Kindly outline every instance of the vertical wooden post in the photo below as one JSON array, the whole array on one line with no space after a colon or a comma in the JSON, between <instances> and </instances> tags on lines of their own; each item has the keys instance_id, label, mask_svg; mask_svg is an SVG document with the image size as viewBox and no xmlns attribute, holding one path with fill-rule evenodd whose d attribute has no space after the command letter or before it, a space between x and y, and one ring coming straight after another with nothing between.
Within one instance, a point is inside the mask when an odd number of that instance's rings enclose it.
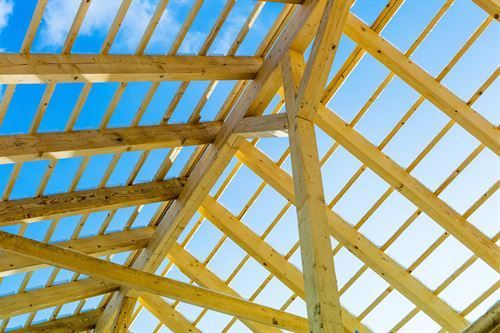
<instances>
[{"instance_id":1,"label":"vertical wooden post","mask_svg":"<svg viewBox=\"0 0 500 333\"><path fill-rule=\"evenodd\" d=\"M125 297L122 303L120 310L115 318L113 329L113 333L129 333L129 328L131 324L133 311L136 303L136 299L131 297Z\"/></svg>"},{"instance_id":2,"label":"vertical wooden post","mask_svg":"<svg viewBox=\"0 0 500 333\"><path fill-rule=\"evenodd\" d=\"M299 232L309 325L311 332L342 332L343 330L338 290L336 280L332 255L332 249L327 219L319 158L313 120L297 117L298 107L296 96L301 70L304 66L302 55L290 50L282 66L283 78L285 89L285 97L289 126L289 135L291 151L292 165L299 228Z\"/></svg>"}]
</instances>

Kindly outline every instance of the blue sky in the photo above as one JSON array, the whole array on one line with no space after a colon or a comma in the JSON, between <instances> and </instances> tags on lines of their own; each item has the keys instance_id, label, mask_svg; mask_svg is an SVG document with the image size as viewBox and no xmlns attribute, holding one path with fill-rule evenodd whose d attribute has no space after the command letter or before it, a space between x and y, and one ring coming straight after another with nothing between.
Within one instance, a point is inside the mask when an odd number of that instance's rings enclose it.
<instances>
[{"instance_id":1,"label":"blue sky","mask_svg":"<svg viewBox=\"0 0 500 333\"><path fill-rule=\"evenodd\" d=\"M486 18L486 14L470 0L457 0L410 58L436 77L471 35ZM493 22L443 80L443 84L466 102L478 88L498 67L500 37L498 23ZM394 78L354 128L378 146L420 95L398 78ZM429 102L424 101L393 139L383 149L384 153L406 168L450 119ZM457 125L453 125L448 133L410 173L434 191L478 145L478 141ZM485 148L439 196L461 215L498 180L500 164L494 153ZM390 71L367 54L327 105L347 122L353 119ZM440 0L407 0L381 34L404 53L445 2ZM49 0L31 52L59 53L79 4L75 0ZM391 194L359 230L377 245L381 247L417 208L397 192ZM389 187L374 173L367 169L332 209L354 226ZM406 268L443 233L443 229L422 213L385 252ZM451 236L412 273L433 290L471 256L471 252ZM479 259L439 295L460 312L498 279L497 274ZM72 53L98 53L120 3L113 0L93 0L73 49ZM29 20L37 3L33 0L0 0L0 49L4 52L19 52ZM0 135L27 133L44 92L45 85L19 85L16 90L4 120L0 123ZM125 184L143 151L122 153L115 169L106 181L102 177L113 159L112 155L92 156L75 190ZM132 54L157 4L154 0L134 0L109 53ZM171 0L146 50L145 54L163 54L167 52L195 0ZM58 84L37 132L63 131L84 84ZM330 202L362 164L344 149L338 148L322 168L326 200ZM355 315L359 315L389 284L369 268L342 296L341 303ZM98 128L119 83L94 84L73 129L77 130ZM258 234L263 234L287 201L267 185L262 193L241 220ZM362 321L377 332L387 331L414 308L398 291L393 291ZM223 0L205 0L178 54L196 54L225 4ZM243 165L218 201L237 216L261 183L261 179ZM61 218L48 240L55 241L96 235L109 215L105 212ZM254 0L238 0L208 54L225 54L256 4ZM129 127L151 83L128 83L107 127ZM270 3L265 5L236 54L253 55L282 8L282 4ZM49 165L48 161L23 163L8 199L33 197ZM295 210L291 207L266 238L267 242L285 256L298 239ZM148 225L160 204L151 204L140 208L133 207L117 210L103 232L121 231L130 220L133 228ZM42 194L67 192L84 158L75 157L58 161ZM495 236L499 231L500 199L497 192L467 219L489 237ZM160 85L138 125L159 124L180 83L165 82ZM206 266L225 280L246 254L233 241L227 240ZM187 243L186 249L201 261L205 260L223 234L206 220ZM229 285L244 297L249 297L269 274L262 266L250 259ZM169 120L173 123L186 122L210 82L192 82ZM474 109L495 125L499 122L499 84L497 79L473 105ZM235 83L227 81L218 83L201 112L202 121L213 120ZM278 308L291 296L291 291L274 277L257 298L257 302ZM342 287L363 264L343 248L335 257L338 284ZM168 153L168 148L151 151L133 183L151 181ZM382 0L358 0L351 11L370 25L387 3ZM288 146L288 138L263 139L256 145L276 162ZM198 328L208 332L218 332L230 321L230 317L210 311L199 321ZM435 332L440 327L420 311L403 329L409 332ZM134 332L151 332L159 321L146 311L142 311L133 325ZM16 292L27 274L21 273L0 280L0 296ZM53 221L43 221L28 225L23 232L26 237L43 240ZM335 73L356 45L343 35L331 74ZM42 288L54 270L46 267L35 272L28 280L27 289ZM177 177L194 149L188 148L182 150L166 177ZM498 290L465 318L472 321L499 298ZM0 165L0 193L4 193L15 165ZM334 141L318 129L317 133L320 155L325 154ZM177 309L194 321L202 309L181 302ZM303 300L296 299L286 310L305 316ZM71 279L74 273L62 270L56 273L54 283L62 283ZM70 315L79 304L75 302L62 307L57 317ZM26 322L27 314L11 319L6 327L13 328ZM184 281L190 281L174 266L166 276ZM46 320L55 308L38 312L33 322ZM102 298L95 297L84 302L83 310L93 309ZM289 260L300 268L300 251L296 251ZM129 253L112 256L114 262L123 263ZM232 327L235 332L246 331L245 326L238 322ZM1 229L18 233L22 228L16 225ZM290 161L287 157L282 167L291 174ZM276 98L266 112L270 113L280 99ZM75 233L82 219L86 219L84 227ZM225 176L212 189L213 196ZM198 213L189 225L194 225L199 218ZM237 163L233 160L224 175ZM178 240L184 241L190 228ZM0 97L5 89L0 85Z\"/></svg>"}]
</instances>

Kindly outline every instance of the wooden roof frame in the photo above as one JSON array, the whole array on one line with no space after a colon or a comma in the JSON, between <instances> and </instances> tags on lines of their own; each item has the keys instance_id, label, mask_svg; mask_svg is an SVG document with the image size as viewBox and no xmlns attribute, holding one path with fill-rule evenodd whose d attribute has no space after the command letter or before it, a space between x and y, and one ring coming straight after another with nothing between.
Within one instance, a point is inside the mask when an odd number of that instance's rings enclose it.
<instances>
[{"instance_id":1,"label":"wooden roof frame","mask_svg":"<svg viewBox=\"0 0 500 333\"><path fill-rule=\"evenodd\" d=\"M253 332L279 332L279 328L296 331L333 332L370 332L362 320L395 288L416 306L392 330L397 331L421 310L448 332L472 331L499 313L496 309L472 326L464 317L500 286L497 282L460 314L440 298L438 294L479 258L499 273L498 234L490 240L466 219L499 189L499 180L462 215L437 196L486 148L500 155L500 129L474 111L473 104L500 74L498 68L467 102L460 99L440 82L492 22L499 20L500 5L497 0L473 0L489 15L435 79L409 58L454 1L447 0L406 53L402 53L379 35L404 1L391 0L370 27L349 11L355 0L267 0L286 4L254 56L236 56L236 51L265 4L258 1L226 56L206 55L236 1L228 0L196 57L177 54L204 0L196 0L167 55L153 56L143 53L169 1L160 0L133 56L108 54L132 1L123 0L98 55L71 55L71 50L92 1L81 1L60 55L29 53L48 0L38 0L19 54L0 54L0 84L8 84L0 105L0 123L6 115L17 84L45 83L45 90L28 134L0 136L0 164L15 164L0 203L0 226L22 224L17 236L0 230L0 277L28 271L18 294L0 297L1 332L5 330L10 317L29 312L27 326L14 332L45 331L63 332L70 327L81 331L126 332L142 308L146 308L173 332L200 332L196 325L208 309L234 316L227 329L238 319ZM353 128L395 75L422 95L378 147L372 144ZM384 147L426 99L451 119L405 170L381 151ZM434 192L428 189L410 173L456 123L478 140L479 145ZM351 123L346 123L326 105L361 59L366 51L391 71ZM394 190L416 205L417 210L383 246L378 247L357 231ZM446 231L406 270L384 252L423 211ZM474 255L433 291L410 273L451 235L469 249ZM368 167L391 186L354 227L331 209ZM36 133L58 82L85 82L64 132ZM339 146L345 148L363 164L330 204L325 202L320 169ZM288 200L281 213L262 235L257 235L240 220L267 184ZM391 285L357 317L341 307L339 298L369 268ZM94 82L120 82L97 130L77 131L72 130ZM235 216L217 201L242 164L264 180L239 216ZM129 128L107 129L107 125L129 81L153 82ZM296 205L300 241L284 256L264 240L286 210ZM14 200L8 199L24 162L49 159L49 167L33 198ZM249 257L258 261L270 275L250 299L244 299L228 285ZM159 126L137 126L162 80L182 81ZM227 237L248 254L226 282L206 267ZM200 262L184 248L205 218L225 234L204 262ZM42 195L59 159L84 156L67 194ZM211 80L186 124L167 124L191 80ZM213 122L199 123L201 109L219 80L239 80ZM333 260L324 253L336 254L344 246L364 263L362 268L340 289L337 285ZM114 156L96 190L75 190L91 156L106 153ZM281 309L273 309L253 302L273 276L295 293ZM105 186L124 151L143 151L125 186ZM172 148L150 183L134 184L135 178L153 148ZM255 146L260 138L288 136L291 146L276 163ZM73 317L55 319L63 304L108 293L97 309L81 314L82 301ZM61 217L82 214L81 223L67 242L48 243ZM329 83L328 76L342 33L358 44ZM90 212L111 210L98 235L83 239L77 238ZM161 205L148 227L129 230L142 205L160 201ZM119 207L137 206L123 231L103 234ZM178 178L163 180L180 152L185 146L196 146L193 154ZM32 272L48 265L56 267L44 289L25 291ZM27 224L46 219L54 220L42 242L23 237ZM318 154L315 125L336 141L322 159ZM206 308L193 323L175 309L181 301ZM298 296L307 304L307 319L287 312L286 308ZM163 277L175 265L198 287ZM56 305L51 321L32 325L36 311ZM72 282L51 286L60 268L75 272ZM133 251L123 266L109 262L111 254ZM209 192L235 157L237 161L214 195ZM177 240L197 212L201 215L180 245ZM302 272L287 260L300 247ZM262 115L277 93L282 99L270 115ZM293 177L279 167L290 155ZM157 271L166 257L170 261L158 275ZM314 40L306 63L303 55ZM159 296L175 299L171 305ZM331 236L340 243L332 247ZM92 277L80 280L80 273ZM286 113L277 113L286 104Z\"/></svg>"}]
</instances>

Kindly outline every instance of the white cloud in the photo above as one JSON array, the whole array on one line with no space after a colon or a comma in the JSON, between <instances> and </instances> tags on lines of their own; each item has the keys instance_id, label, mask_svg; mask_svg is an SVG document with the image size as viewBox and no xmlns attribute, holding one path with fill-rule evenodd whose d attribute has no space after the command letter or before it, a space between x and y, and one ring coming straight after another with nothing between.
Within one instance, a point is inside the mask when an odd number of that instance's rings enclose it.
<instances>
[{"instance_id":1,"label":"white cloud","mask_svg":"<svg viewBox=\"0 0 500 333\"><path fill-rule=\"evenodd\" d=\"M43 23L40 32L40 43L42 48L62 46L78 9L79 2L75 0L53 0L48 2L43 15Z\"/></svg>"},{"instance_id":2,"label":"white cloud","mask_svg":"<svg viewBox=\"0 0 500 333\"><path fill-rule=\"evenodd\" d=\"M80 30L80 34L89 36L95 33L99 33L108 30L112 23L120 5L120 1L116 1L94 0L91 4L85 17L84 21Z\"/></svg>"},{"instance_id":3,"label":"white cloud","mask_svg":"<svg viewBox=\"0 0 500 333\"><path fill-rule=\"evenodd\" d=\"M180 47L179 52L179 53L186 54L194 54L198 53L199 50L204 41L203 38L206 35L199 31L195 31L193 32L189 31Z\"/></svg>"},{"instance_id":4,"label":"white cloud","mask_svg":"<svg viewBox=\"0 0 500 333\"><path fill-rule=\"evenodd\" d=\"M9 18L13 11L14 5L12 1L8 0L2 0L4 1L0 1L0 33L8 24Z\"/></svg>"},{"instance_id":5,"label":"white cloud","mask_svg":"<svg viewBox=\"0 0 500 333\"><path fill-rule=\"evenodd\" d=\"M211 49L211 53L220 54L226 54L236 38L242 26L246 20L246 17L240 15L235 17L228 17L226 24L228 25L223 28Z\"/></svg>"},{"instance_id":6,"label":"white cloud","mask_svg":"<svg viewBox=\"0 0 500 333\"><path fill-rule=\"evenodd\" d=\"M61 46L65 40L74 18L80 1L74 0L50 0L45 10L43 17L43 24L40 32L41 36L40 41L42 48ZM156 1L148 0L134 0L129 9L118 34L113 49L122 52L134 52L156 8ZM102 0L94 0L91 4L85 18L79 33L80 35L89 36L97 34L107 34L118 10L120 3L119 1ZM164 12L152 38L151 43L161 43L166 44L166 42L178 28L180 24L168 11Z\"/></svg>"}]
</instances>

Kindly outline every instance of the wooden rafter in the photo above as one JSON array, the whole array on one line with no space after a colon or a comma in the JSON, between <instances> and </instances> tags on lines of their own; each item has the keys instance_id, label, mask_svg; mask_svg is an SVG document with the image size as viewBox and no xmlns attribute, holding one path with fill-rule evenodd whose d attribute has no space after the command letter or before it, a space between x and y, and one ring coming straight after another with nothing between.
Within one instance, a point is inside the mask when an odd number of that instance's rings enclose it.
<instances>
[{"instance_id":1,"label":"wooden rafter","mask_svg":"<svg viewBox=\"0 0 500 333\"><path fill-rule=\"evenodd\" d=\"M109 233L109 234L95 236L59 242L53 244L59 247L65 248L82 253L94 256L100 256L140 249L145 247L153 234L155 229L152 227L145 227L135 229ZM30 271L47 266L36 260L9 253L2 253L0 256L0 277L3 277L21 272Z\"/></svg>"},{"instance_id":2,"label":"wooden rafter","mask_svg":"<svg viewBox=\"0 0 500 333\"><path fill-rule=\"evenodd\" d=\"M9 84L53 83L62 82L85 82L89 83L104 82L155 81L190 80L240 80L253 79L262 63L262 57L249 57L207 56L203 57L189 56L157 56L135 55L70 55L36 54L27 55L15 54L0 54L0 84Z\"/></svg>"},{"instance_id":3,"label":"wooden rafter","mask_svg":"<svg viewBox=\"0 0 500 333\"><path fill-rule=\"evenodd\" d=\"M44 309L53 306L108 293L119 289L119 284L109 283L99 279L89 278L45 288L38 289L3 297L0 297L0 318L3 319L33 311Z\"/></svg>"},{"instance_id":4,"label":"wooden rafter","mask_svg":"<svg viewBox=\"0 0 500 333\"><path fill-rule=\"evenodd\" d=\"M178 197L185 180L173 178L168 180L124 186L103 188L102 189L77 191L32 198L4 201L0 202L0 225L6 225L23 222L34 222L53 218L118 208L157 202L172 200Z\"/></svg>"},{"instance_id":5,"label":"wooden rafter","mask_svg":"<svg viewBox=\"0 0 500 333\"><path fill-rule=\"evenodd\" d=\"M138 150L150 150L158 148L170 148L186 146L207 144L213 142L222 125L222 120L204 123L188 124L179 124L118 128L77 131L68 132L36 133L0 136L0 164L16 163L41 159L60 159L78 156L87 156L97 154L107 154ZM247 137L263 137L282 136L286 135L287 125L286 117L282 114L257 117L247 117L235 128L235 133Z\"/></svg>"},{"instance_id":6,"label":"wooden rafter","mask_svg":"<svg viewBox=\"0 0 500 333\"><path fill-rule=\"evenodd\" d=\"M160 297L153 295L145 293L140 295L139 302L155 316L165 325L174 332L201 333L197 328L182 315L174 309L168 304Z\"/></svg>"},{"instance_id":7,"label":"wooden rafter","mask_svg":"<svg viewBox=\"0 0 500 333\"><path fill-rule=\"evenodd\" d=\"M381 62L408 84L420 93L443 112L498 155L500 152L500 130L484 118L445 87L439 83L430 75L375 32L368 26L351 13L347 19L345 33L374 57Z\"/></svg>"},{"instance_id":8,"label":"wooden rafter","mask_svg":"<svg viewBox=\"0 0 500 333\"><path fill-rule=\"evenodd\" d=\"M0 249L21 255L63 268L106 280L112 283L117 283L139 291L151 293L180 300L195 305L205 307L228 314L290 330L302 331L307 330L307 322L304 318L250 302L241 299L216 292L137 270L68 250L15 235L0 231Z\"/></svg>"},{"instance_id":9,"label":"wooden rafter","mask_svg":"<svg viewBox=\"0 0 500 333\"><path fill-rule=\"evenodd\" d=\"M11 330L10 332L15 333L77 333L94 328L100 315L102 314L103 308L89 311L58 319L52 320L42 323L28 326L24 328Z\"/></svg>"},{"instance_id":10,"label":"wooden rafter","mask_svg":"<svg viewBox=\"0 0 500 333\"><path fill-rule=\"evenodd\" d=\"M438 223L466 246L480 257L494 269L499 270L498 258L500 254L498 247L480 231L424 186L415 178L381 152L366 139L349 126L338 116L324 107L319 113L317 120L318 125L345 148L395 188L408 199Z\"/></svg>"}]
</instances>

